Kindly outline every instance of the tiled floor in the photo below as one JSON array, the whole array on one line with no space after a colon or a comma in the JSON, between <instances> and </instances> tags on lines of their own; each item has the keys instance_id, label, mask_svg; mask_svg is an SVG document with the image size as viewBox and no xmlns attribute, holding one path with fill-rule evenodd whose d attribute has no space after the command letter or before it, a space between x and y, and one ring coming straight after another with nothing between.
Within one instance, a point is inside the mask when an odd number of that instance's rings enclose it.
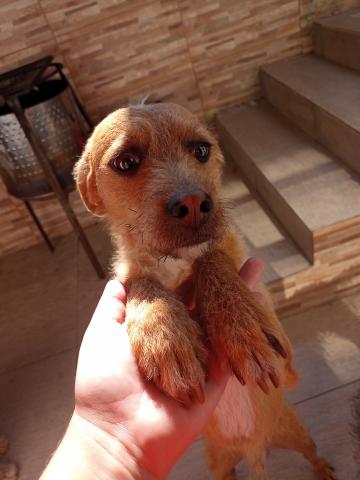
<instances>
[{"instance_id":1,"label":"tiled floor","mask_svg":"<svg viewBox=\"0 0 360 480\"><path fill-rule=\"evenodd\" d=\"M42 245L0 260L0 286L1 290L0 317L0 432L7 434L11 442L10 456L21 466L20 480L33 480L37 478L65 429L73 407L73 387L78 345L105 283L98 280L81 249L71 235L56 241L56 253L52 255ZM286 319L284 325L294 345L297 365L302 374L301 385L288 396L295 403L318 444L320 452L336 466L339 480L354 480L360 478L360 467L354 460L355 449L360 447L352 436L352 399L360 389L360 294ZM278 450L271 453L269 460L270 479L309 480L313 478L307 463L295 453ZM202 448L200 439L190 449L171 474L171 480L202 480L210 477L201 452ZM110 249L106 236L98 225L87 230L104 265L109 261ZM239 478L246 478L245 468L239 465Z\"/></svg>"}]
</instances>

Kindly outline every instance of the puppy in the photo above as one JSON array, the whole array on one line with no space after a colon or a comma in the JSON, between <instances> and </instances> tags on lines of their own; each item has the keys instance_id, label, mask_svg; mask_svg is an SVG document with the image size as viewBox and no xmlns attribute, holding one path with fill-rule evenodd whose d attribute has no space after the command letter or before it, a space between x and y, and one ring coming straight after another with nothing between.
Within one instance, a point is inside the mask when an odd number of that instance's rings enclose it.
<instances>
[{"instance_id":1,"label":"puppy","mask_svg":"<svg viewBox=\"0 0 360 480\"><path fill-rule=\"evenodd\" d=\"M292 349L270 302L263 308L236 273L244 260L244 248L232 232L221 198L221 178L224 160L216 139L192 114L179 106L171 104L151 104L120 109L106 117L95 129L75 169L78 190L87 208L92 212L107 219L116 251L114 274L126 284L128 294L127 307L128 335L141 372L169 396L187 406L194 402L202 402L209 347L222 352L234 374L204 432L209 466L217 480L235 479L235 465L244 458L250 467L252 479L266 480L265 462L266 454L269 447L290 448L300 452L310 461L319 479L331 480L335 478L331 467L317 455L314 443L302 425L296 413L283 397L283 388L296 384L297 376L292 367ZM191 319L187 309L176 294L176 288L192 274L195 279L191 300L196 306L201 325Z\"/></svg>"}]
</instances>

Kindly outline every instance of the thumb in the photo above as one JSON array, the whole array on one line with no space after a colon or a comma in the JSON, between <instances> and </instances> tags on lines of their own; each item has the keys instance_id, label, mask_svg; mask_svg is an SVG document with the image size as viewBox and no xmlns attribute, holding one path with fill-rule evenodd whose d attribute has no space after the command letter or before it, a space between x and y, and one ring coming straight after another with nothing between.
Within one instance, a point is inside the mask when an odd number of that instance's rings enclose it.
<instances>
[{"instance_id":1,"label":"thumb","mask_svg":"<svg viewBox=\"0 0 360 480\"><path fill-rule=\"evenodd\" d=\"M102 295L99 301L90 323L92 325L96 325L99 323L104 324L104 322L111 322L115 320L117 322L123 323L125 316L126 292L124 285L118 279L111 279L106 285Z\"/></svg>"}]
</instances>

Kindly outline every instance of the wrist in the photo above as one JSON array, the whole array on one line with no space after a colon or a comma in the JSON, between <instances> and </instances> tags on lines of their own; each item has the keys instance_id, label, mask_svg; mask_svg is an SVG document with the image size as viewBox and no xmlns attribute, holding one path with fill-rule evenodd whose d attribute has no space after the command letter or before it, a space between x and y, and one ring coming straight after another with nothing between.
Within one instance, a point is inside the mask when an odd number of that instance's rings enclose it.
<instances>
[{"instance_id":1,"label":"wrist","mask_svg":"<svg viewBox=\"0 0 360 480\"><path fill-rule=\"evenodd\" d=\"M58 480L66 478L70 480L152 480L154 478L141 468L129 440L124 433L124 439L116 438L83 418L74 412L65 435L44 473L40 480Z\"/></svg>"}]
</instances>

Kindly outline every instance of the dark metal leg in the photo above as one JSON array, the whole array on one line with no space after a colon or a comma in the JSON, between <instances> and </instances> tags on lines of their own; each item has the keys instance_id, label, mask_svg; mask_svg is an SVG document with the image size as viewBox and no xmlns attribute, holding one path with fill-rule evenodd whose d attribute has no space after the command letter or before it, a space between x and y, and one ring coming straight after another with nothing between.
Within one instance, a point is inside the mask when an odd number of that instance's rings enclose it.
<instances>
[{"instance_id":1,"label":"dark metal leg","mask_svg":"<svg viewBox=\"0 0 360 480\"><path fill-rule=\"evenodd\" d=\"M74 231L82 245L96 272L99 278L105 278L105 274L102 267L95 254L68 200L67 196L62 187L51 164L48 160L43 148L31 126L23 110L17 97L7 99L7 102L14 112L30 144L39 163L43 169L45 175L72 226Z\"/></svg>"},{"instance_id":2,"label":"dark metal leg","mask_svg":"<svg viewBox=\"0 0 360 480\"><path fill-rule=\"evenodd\" d=\"M36 225L49 249L53 253L55 249L49 238L46 233L41 224L31 205L28 201L24 201L24 203L31 216L33 220Z\"/></svg>"}]
</instances>

